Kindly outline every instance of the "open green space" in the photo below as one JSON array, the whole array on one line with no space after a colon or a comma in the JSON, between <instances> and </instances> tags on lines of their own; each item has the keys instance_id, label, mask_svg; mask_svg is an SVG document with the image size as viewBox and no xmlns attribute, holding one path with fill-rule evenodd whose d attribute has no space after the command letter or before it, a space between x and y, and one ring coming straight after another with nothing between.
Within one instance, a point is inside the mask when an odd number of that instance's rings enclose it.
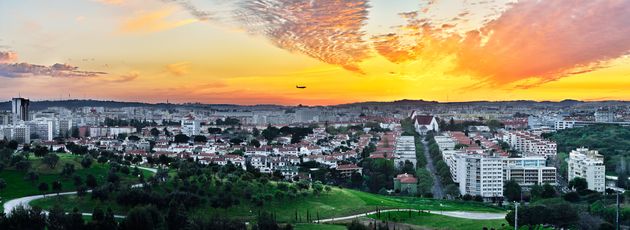
<instances>
[{"instance_id":1,"label":"open green space","mask_svg":"<svg viewBox=\"0 0 630 230\"><path fill-rule=\"evenodd\" d=\"M325 224L297 224L293 226L295 230L343 230L347 229L347 227L343 225Z\"/></svg>"},{"instance_id":2,"label":"open green space","mask_svg":"<svg viewBox=\"0 0 630 230\"><path fill-rule=\"evenodd\" d=\"M371 218L387 221L401 223L405 223L433 229L445 229L468 230L477 230L486 228L489 229L512 229L504 219L496 220L481 220L458 218L423 212L406 212L402 211L400 212L388 212L380 214L380 219L376 214L368 216Z\"/></svg>"},{"instance_id":3,"label":"open green space","mask_svg":"<svg viewBox=\"0 0 630 230\"><path fill-rule=\"evenodd\" d=\"M307 210L312 220L320 219L343 216L361 213L378 209L399 208L410 208L422 210L465 211L488 212L503 212L505 210L475 202L467 202L408 197L396 197L374 194L348 189L333 188L330 192L324 192L319 197L311 194L293 199L274 199L266 203L261 207L257 207L248 201L244 200L239 204L226 209L214 208L206 203L193 211L194 215L205 216L209 215L224 216L246 220L251 220L255 219L259 211L268 211L276 214L279 222L307 222ZM55 205L60 205L65 209L70 210L76 206L82 212L90 212L97 206L104 208L111 207L117 215L125 215L130 208L116 204L112 199L102 202L94 200L89 197L66 196L62 197L51 197L34 201L30 204L48 209Z\"/></svg>"},{"instance_id":4,"label":"open green space","mask_svg":"<svg viewBox=\"0 0 630 230\"><path fill-rule=\"evenodd\" d=\"M98 185L105 182L110 168L109 164L102 164L94 162L89 168L83 168L80 163L82 157L70 154L57 154L60 159L55 168L52 168L42 162L42 158L34 157L30 157L31 167L30 171L37 172L39 179L31 182L25 179L26 172L19 171L12 167L0 171L0 178L4 179L7 187L0 191L0 205L9 200L16 198L33 195L39 195L43 193L38 190L38 185L43 182L48 183L50 187L53 181L58 181L62 184L62 188L61 192L73 191L77 190L73 179L74 176L80 176L84 182L87 175L92 175L96 178ZM70 164L75 166L75 171L71 177L63 177L60 174L65 164ZM118 173L122 183L135 183L138 179L128 174ZM140 170L145 174L145 178L150 175L150 171ZM49 190L48 193L54 193Z\"/></svg>"}]
</instances>

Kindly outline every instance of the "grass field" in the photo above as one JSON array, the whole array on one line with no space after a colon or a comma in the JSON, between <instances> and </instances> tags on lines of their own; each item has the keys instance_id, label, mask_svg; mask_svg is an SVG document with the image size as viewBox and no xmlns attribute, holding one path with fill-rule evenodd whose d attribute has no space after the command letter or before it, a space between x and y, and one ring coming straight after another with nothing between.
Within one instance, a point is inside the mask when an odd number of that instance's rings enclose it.
<instances>
[{"instance_id":1,"label":"grass field","mask_svg":"<svg viewBox=\"0 0 630 230\"><path fill-rule=\"evenodd\" d=\"M297 224L293 226L295 230L343 230L347 229L347 227L343 225L323 224Z\"/></svg>"},{"instance_id":2,"label":"grass field","mask_svg":"<svg viewBox=\"0 0 630 230\"><path fill-rule=\"evenodd\" d=\"M401 223L405 223L432 229L442 229L465 230L477 230L485 228L490 229L513 229L508 224L506 220L480 220L457 218L422 212L389 212L381 214L381 218L377 218L375 214L368 217L381 220Z\"/></svg>"},{"instance_id":3,"label":"grass field","mask_svg":"<svg viewBox=\"0 0 630 230\"><path fill-rule=\"evenodd\" d=\"M306 222L306 211L310 212L310 216L314 221L318 215L320 219L350 215L374 210L378 208L382 209L391 208L410 208L426 210L449 210L487 212L501 212L505 210L486 206L480 203L439 200L409 197L390 197L353 190L334 188L331 192L322 194L318 197L311 195L292 200L288 199L274 200L266 203L261 207L256 207L247 201L242 201L240 205L232 207L226 210L213 208L206 204L194 211L195 215L205 216L209 215L224 216L246 220L251 220L255 219L259 211L274 212L280 222ZM36 205L47 209L57 204L67 209L78 208L83 212L91 212L96 205L104 208L111 207L118 215L125 215L129 208L115 204L112 200L108 203L101 203L92 200L88 197L80 198L73 196L53 197L33 201L30 205ZM298 217L296 221L296 212Z\"/></svg>"},{"instance_id":4,"label":"grass field","mask_svg":"<svg viewBox=\"0 0 630 230\"><path fill-rule=\"evenodd\" d=\"M409 208L427 210L450 210L488 212L503 212L504 210L492 207L485 206L479 203L450 201L408 197L395 197L385 196L347 189L339 189L335 188L329 193L324 193L319 197L311 196L298 198L294 200L275 200L268 202L262 207L254 207L248 202L243 202L239 205L226 210L210 208L202 208L197 211L197 215L204 215L213 214L240 218L246 220L250 220L255 218L259 210L276 213L279 222L302 222L306 222L306 211L310 213L311 219L315 220L319 216L320 219L351 215L379 209L394 208ZM298 217L296 221L296 212Z\"/></svg>"},{"instance_id":5,"label":"grass field","mask_svg":"<svg viewBox=\"0 0 630 230\"><path fill-rule=\"evenodd\" d=\"M6 188L0 191L0 205L11 199L32 195L37 195L41 194L37 187L42 182L48 183L50 188L52 182L57 180L62 183L62 192L76 190L72 178L63 178L59 174L66 163L75 165L75 175L81 176L84 180L89 173L96 177L98 183L101 184L106 181L107 174L110 166L106 164L101 164L94 162L90 168L85 169L79 164L81 157L69 154L58 154L60 157L59 164L53 169L42 163L40 158L31 157L31 170L39 173L39 178L36 182L31 182L24 179L26 173L15 170L11 168L7 168L0 172L0 178L3 178L7 184ZM134 181L137 179L129 175L120 174L121 182ZM151 174L146 171L142 170L146 177Z\"/></svg>"}]
</instances>

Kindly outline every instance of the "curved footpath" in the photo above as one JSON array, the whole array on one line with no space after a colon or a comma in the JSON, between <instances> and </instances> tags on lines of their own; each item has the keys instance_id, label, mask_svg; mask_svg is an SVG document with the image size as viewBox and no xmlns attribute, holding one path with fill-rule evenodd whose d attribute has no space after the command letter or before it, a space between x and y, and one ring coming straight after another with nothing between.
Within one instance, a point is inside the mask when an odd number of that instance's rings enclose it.
<instances>
[{"instance_id":1,"label":"curved footpath","mask_svg":"<svg viewBox=\"0 0 630 230\"><path fill-rule=\"evenodd\" d=\"M35 200L50 197L66 195L73 195L78 192L74 191L72 192L64 192L56 194L36 195L23 197L10 200L3 204L3 209L5 214L10 213L15 207L20 206L29 207L29 203ZM137 166L140 169L148 171L153 173L157 173L157 169ZM131 187L142 187L142 184L136 184ZM91 213L82 213L82 215L87 216L91 216ZM116 218L124 218L124 216L115 215ZM87 192L91 192L91 190L87 190Z\"/></svg>"},{"instance_id":2,"label":"curved footpath","mask_svg":"<svg viewBox=\"0 0 630 230\"><path fill-rule=\"evenodd\" d=\"M504 219L507 214L505 213L492 213L476 212L454 211L443 211L427 210L405 209L389 209L385 210L380 210L381 213L388 212L404 211L402 212L411 211L416 212L421 211L433 214L448 216L452 217L468 219L485 220L491 220ZM377 213L377 211L366 212L366 213L348 216L318 220L319 221L312 221L315 223L321 223L354 219L361 217L366 217Z\"/></svg>"}]
</instances>

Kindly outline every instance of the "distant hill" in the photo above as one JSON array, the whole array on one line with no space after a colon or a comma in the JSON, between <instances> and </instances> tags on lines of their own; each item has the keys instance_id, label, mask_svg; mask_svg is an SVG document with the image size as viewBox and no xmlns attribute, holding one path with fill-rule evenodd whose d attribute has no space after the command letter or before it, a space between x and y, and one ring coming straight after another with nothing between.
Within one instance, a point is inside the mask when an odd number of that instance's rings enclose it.
<instances>
[{"instance_id":1,"label":"distant hill","mask_svg":"<svg viewBox=\"0 0 630 230\"><path fill-rule=\"evenodd\" d=\"M574 100L565 100L557 102L547 101L516 100L514 101L480 101L458 102L444 102L417 100L406 100L401 100L386 102L379 102L375 101L369 102L362 102L334 105L332 107L346 108L347 107L388 107L415 108L429 106L438 106L442 105L453 106L491 106L512 107L535 106L570 107L591 106L599 106L630 105L630 101L597 101L589 102ZM177 104L157 103L157 104L138 102L105 101L95 100L69 100L47 101L31 101L30 110L41 110L50 107L63 107L71 109L82 107L105 107L109 108L138 107L171 108L178 107L223 109L234 109L238 108L255 109L285 109L293 106L286 106L269 104L253 105L217 104L188 103L182 104ZM10 101L0 102L0 111L5 110L10 110L11 105Z\"/></svg>"}]
</instances>

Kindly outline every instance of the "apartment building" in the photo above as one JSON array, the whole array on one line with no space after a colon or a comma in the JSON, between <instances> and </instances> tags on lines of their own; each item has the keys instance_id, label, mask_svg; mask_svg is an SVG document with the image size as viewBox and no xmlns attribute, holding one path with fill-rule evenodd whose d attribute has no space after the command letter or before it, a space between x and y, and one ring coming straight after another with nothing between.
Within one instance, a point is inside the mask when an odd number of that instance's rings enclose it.
<instances>
[{"instance_id":1,"label":"apartment building","mask_svg":"<svg viewBox=\"0 0 630 230\"><path fill-rule=\"evenodd\" d=\"M460 154L455 156L457 164L457 178L459 185L460 194L478 195L484 198L489 199L499 197L503 197L503 186L504 182L503 173L503 161L501 157L492 156L477 154Z\"/></svg>"},{"instance_id":2,"label":"apartment building","mask_svg":"<svg viewBox=\"0 0 630 230\"><path fill-rule=\"evenodd\" d=\"M417 163L416 154L415 141L414 136L398 136L396 140L394 152L394 164L396 167L400 167L404 165L405 161L409 161L414 164L414 169Z\"/></svg>"},{"instance_id":3,"label":"apartment building","mask_svg":"<svg viewBox=\"0 0 630 230\"><path fill-rule=\"evenodd\" d=\"M503 134L503 141L507 142L510 146L512 148L520 152L525 156L529 155L540 156L556 156L557 152L557 144L552 141L544 139L538 135L536 135L528 131L508 131Z\"/></svg>"},{"instance_id":4,"label":"apartment building","mask_svg":"<svg viewBox=\"0 0 630 230\"><path fill-rule=\"evenodd\" d=\"M568 170L568 179L571 180L577 177L585 178L588 184L588 189L600 192L605 192L605 173L604 156L600 154L595 150L590 150L587 148L578 148L578 149L571 151L569 155Z\"/></svg>"},{"instance_id":5,"label":"apartment building","mask_svg":"<svg viewBox=\"0 0 630 230\"><path fill-rule=\"evenodd\" d=\"M187 116L181 120L181 132L184 134L188 136L193 136L201 134L200 121L189 115Z\"/></svg>"},{"instance_id":6,"label":"apartment building","mask_svg":"<svg viewBox=\"0 0 630 230\"><path fill-rule=\"evenodd\" d=\"M547 166L545 157L541 156L529 156L531 157L509 158L503 158L504 170L504 177L505 181L512 180L516 182L521 186L526 187L548 183L552 185L556 185L556 168L551 166Z\"/></svg>"}]
</instances>

